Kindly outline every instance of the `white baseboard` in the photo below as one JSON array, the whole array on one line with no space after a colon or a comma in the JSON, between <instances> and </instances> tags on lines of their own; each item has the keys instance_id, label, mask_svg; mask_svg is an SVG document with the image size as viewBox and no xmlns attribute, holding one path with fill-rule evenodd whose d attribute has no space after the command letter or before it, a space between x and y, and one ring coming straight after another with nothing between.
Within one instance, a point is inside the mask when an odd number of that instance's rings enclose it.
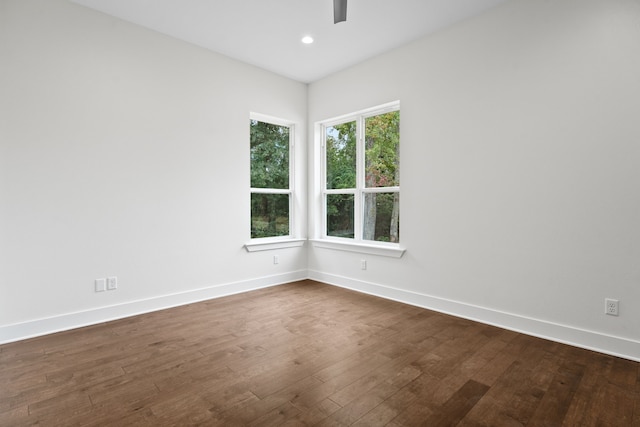
<instances>
[{"instance_id":1,"label":"white baseboard","mask_svg":"<svg viewBox=\"0 0 640 427\"><path fill-rule=\"evenodd\" d=\"M564 325L531 318L413 292L313 270L300 270L292 272L243 281L217 285L181 293L167 295L84 311L10 325L0 326L0 344L17 341L53 333L188 304L296 281L308 278L313 280L404 303L542 338L640 362L640 342L621 337L617 337Z\"/></svg>"},{"instance_id":2,"label":"white baseboard","mask_svg":"<svg viewBox=\"0 0 640 427\"><path fill-rule=\"evenodd\" d=\"M636 361L640 361L640 342L621 337L617 337L560 324L472 305L381 285L317 271L309 270L309 279L380 297L487 324L541 338Z\"/></svg>"},{"instance_id":3,"label":"white baseboard","mask_svg":"<svg viewBox=\"0 0 640 427\"><path fill-rule=\"evenodd\" d=\"M84 311L72 313L15 324L0 327L0 344L17 341L62 331L68 330L164 309L268 287L305 279L307 278L307 270L300 270L272 276L212 286L200 289L167 295Z\"/></svg>"}]
</instances>

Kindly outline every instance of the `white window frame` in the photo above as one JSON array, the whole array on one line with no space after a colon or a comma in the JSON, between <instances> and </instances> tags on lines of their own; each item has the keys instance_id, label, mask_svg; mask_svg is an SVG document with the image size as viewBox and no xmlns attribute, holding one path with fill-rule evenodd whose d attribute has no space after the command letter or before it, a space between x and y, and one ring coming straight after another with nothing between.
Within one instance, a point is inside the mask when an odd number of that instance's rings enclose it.
<instances>
[{"instance_id":1,"label":"white window frame","mask_svg":"<svg viewBox=\"0 0 640 427\"><path fill-rule=\"evenodd\" d=\"M297 234L295 204L295 141L295 123L291 121L263 114L251 112L249 119L257 121L285 127L289 128L289 184L287 189L257 188L249 188L249 198L253 194L287 194L289 197L289 234L285 236L280 236L252 238L244 245L248 252L277 249L303 246L305 239L296 238ZM249 214L249 235L251 235L251 211Z\"/></svg>"},{"instance_id":2,"label":"white window frame","mask_svg":"<svg viewBox=\"0 0 640 427\"><path fill-rule=\"evenodd\" d=\"M365 182L364 136L365 122L367 118L395 111L400 111L400 102L396 101L322 121L316 124L316 141L320 143L319 160L320 172L318 176L319 182L318 186L321 209L315 211L320 213L320 238L311 240L314 247L394 257L399 258L404 254L405 250L400 243L373 241L363 239L363 217L364 195L368 193L400 193L400 186L367 188ZM356 121L356 187L352 189L327 189L326 140L326 128L352 121ZM354 237L350 238L331 236L327 235L327 215L326 202L328 194L354 194Z\"/></svg>"}]
</instances>

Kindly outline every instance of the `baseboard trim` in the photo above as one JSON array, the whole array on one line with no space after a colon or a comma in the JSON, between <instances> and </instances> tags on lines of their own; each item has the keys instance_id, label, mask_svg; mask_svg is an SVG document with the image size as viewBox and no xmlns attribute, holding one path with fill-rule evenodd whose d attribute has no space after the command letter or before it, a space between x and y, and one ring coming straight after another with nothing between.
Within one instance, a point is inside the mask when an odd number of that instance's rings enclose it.
<instances>
[{"instance_id":1,"label":"baseboard trim","mask_svg":"<svg viewBox=\"0 0 640 427\"><path fill-rule=\"evenodd\" d=\"M348 289L455 316L545 339L627 359L640 362L640 342L625 338L613 336L560 324L495 310L395 288L322 272L309 270L309 279Z\"/></svg>"},{"instance_id":2,"label":"baseboard trim","mask_svg":"<svg viewBox=\"0 0 640 427\"><path fill-rule=\"evenodd\" d=\"M443 313L554 341L631 360L640 362L640 342L622 337L617 337L560 324L468 304L346 277L312 270L300 270L282 274L211 286L199 289L83 311L4 326L0 326L0 344L8 343L92 325L174 307L307 279L315 280L320 282Z\"/></svg>"},{"instance_id":3,"label":"baseboard trim","mask_svg":"<svg viewBox=\"0 0 640 427\"><path fill-rule=\"evenodd\" d=\"M210 286L204 288L166 295L83 311L4 326L0 326L0 344L12 342L63 331L69 330L165 309L207 300L274 286L306 279L308 277L307 270L300 270L291 272L242 281Z\"/></svg>"}]
</instances>

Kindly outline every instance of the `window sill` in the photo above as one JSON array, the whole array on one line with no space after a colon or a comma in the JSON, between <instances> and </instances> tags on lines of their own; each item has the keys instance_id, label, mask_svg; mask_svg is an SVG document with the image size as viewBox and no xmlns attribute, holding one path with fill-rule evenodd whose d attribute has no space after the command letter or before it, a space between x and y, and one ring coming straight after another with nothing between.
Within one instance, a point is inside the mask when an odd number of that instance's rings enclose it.
<instances>
[{"instance_id":1,"label":"window sill","mask_svg":"<svg viewBox=\"0 0 640 427\"><path fill-rule=\"evenodd\" d=\"M303 246L306 239L285 239L281 240L272 240L262 241L258 240L247 243L244 246L247 252L253 252L271 250L283 249L290 248L299 247Z\"/></svg>"},{"instance_id":2,"label":"window sill","mask_svg":"<svg viewBox=\"0 0 640 427\"><path fill-rule=\"evenodd\" d=\"M394 245L371 245L359 243L346 242L334 240L316 239L310 241L313 247L336 250L360 253L397 258L401 258L407 249Z\"/></svg>"}]
</instances>

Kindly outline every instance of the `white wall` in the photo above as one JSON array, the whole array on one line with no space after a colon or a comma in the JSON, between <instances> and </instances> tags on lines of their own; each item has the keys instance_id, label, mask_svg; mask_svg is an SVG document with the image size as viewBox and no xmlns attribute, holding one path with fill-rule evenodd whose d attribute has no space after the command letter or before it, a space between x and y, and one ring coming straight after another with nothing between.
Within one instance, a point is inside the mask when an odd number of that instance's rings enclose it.
<instances>
[{"instance_id":1,"label":"white wall","mask_svg":"<svg viewBox=\"0 0 640 427\"><path fill-rule=\"evenodd\" d=\"M276 267L269 252L247 253L242 246L249 238L249 112L257 112L298 122L298 166L305 166L307 86L62 0L1 0L0 13L0 342L183 302L307 277L305 248L278 250L280 262ZM116 275L120 282L118 291L94 293L94 279ZM307 186L303 172L298 186ZM306 200L297 202L305 210Z\"/></svg>"},{"instance_id":2,"label":"white wall","mask_svg":"<svg viewBox=\"0 0 640 427\"><path fill-rule=\"evenodd\" d=\"M314 248L309 250L309 270L313 278L575 344L640 359L640 97L640 2L629 0L573 0L551 1L514 0L493 11L309 85L309 124L395 99L401 100L401 243L408 250L401 260ZM604 316L604 297L620 299L620 317ZM368 259L368 270L360 271L360 259ZM312 211L318 213L317 200L312 198Z\"/></svg>"}]
</instances>

